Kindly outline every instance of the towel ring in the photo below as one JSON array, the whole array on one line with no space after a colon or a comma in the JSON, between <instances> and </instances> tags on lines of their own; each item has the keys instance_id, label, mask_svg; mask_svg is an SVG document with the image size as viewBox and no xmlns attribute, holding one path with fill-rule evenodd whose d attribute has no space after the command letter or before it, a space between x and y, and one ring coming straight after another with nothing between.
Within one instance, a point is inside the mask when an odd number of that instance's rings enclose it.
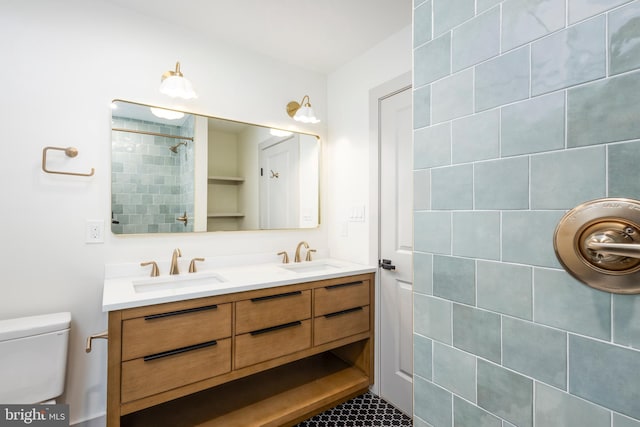
<instances>
[{"instance_id":1,"label":"towel ring","mask_svg":"<svg viewBox=\"0 0 640 427\"><path fill-rule=\"evenodd\" d=\"M47 169L46 164L46 156L48 150L53 150L64 151L65 155L72 158L76 157L79 153L76 147L66 147L68 148L59 147L48 146L43 149L42 160L42 170L47 173L56 174L70 175L75 176L93 176L95 171L92 167L90 173L79 173L60 171L55 171Z\"/></svg>"}]
</instances>

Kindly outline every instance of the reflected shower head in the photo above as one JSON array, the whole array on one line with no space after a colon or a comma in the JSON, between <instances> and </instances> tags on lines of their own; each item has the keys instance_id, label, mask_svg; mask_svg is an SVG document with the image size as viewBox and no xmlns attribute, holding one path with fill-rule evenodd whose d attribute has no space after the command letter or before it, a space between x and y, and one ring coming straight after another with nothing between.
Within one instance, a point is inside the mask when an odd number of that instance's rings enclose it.
<instances>
[{"instance_id":1,"label":"reflected shower head","mask_svg":"<svg viewBox=\"0 0 640 427\"><path fill-rule=\"evenodd\" d=\"M187 143L183 141L182 141L177 144L173 146L170 146L169 149L171 151L174 153L177 153L178 147L181 145L187 145Z\"/></svg>"}]
</instances>

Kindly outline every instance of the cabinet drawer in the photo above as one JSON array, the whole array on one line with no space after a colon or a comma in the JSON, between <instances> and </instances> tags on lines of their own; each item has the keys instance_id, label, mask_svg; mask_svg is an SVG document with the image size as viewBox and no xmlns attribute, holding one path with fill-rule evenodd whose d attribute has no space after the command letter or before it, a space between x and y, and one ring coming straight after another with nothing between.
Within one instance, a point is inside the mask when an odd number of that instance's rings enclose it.
<instances>
[{"instance_id":1,"label":"cabinet drawer","mask_svg":"<svg viewBox=\"0 0 640 427\"><path fill-rule=\"evenodd\" d=\"M360 333L368 331L370 323L369 310L369 306L349 309L335 313L328 314L315 318L314 333L314 345L320 345L332 341Z\"/></svg>"},{"instance_id":2,"label":"cabinet drawer","mask_svg":"<svg viewBox=\"0 0 640 427\"><path fill-rule=\"evenodd\" d=\"M311 320L304 320L255 331L249 333L236 336L235 340L235 368L241 368L289 354L311 347Z\"/></svg>"},{"instance_id":3,"label":"cabinet drawer","mask_svg":"<svg viewBox=\"0 0 640 427\"><path fill-rule=\"evenodd\" d=\"M181 349L175 350L180 352L176 354L162 353L152 355L148 357L135 359L122 363L122 373L121 398L122 402L128 402L222 374L229 372L231 368L231 338L203 343L204 348Z\"/></svg>"},{"instance_id":4,"label":"cabinet drawer","mask_svg":"<svg viewBox=\"0 0 640 427\"><path fill-rule=\"evenodd\" d=\"M236 303L236 334L240 334L300 320L309 319L311 316L311 290L304 291L286 292L253 299L240 301Z\"/></svg>"},{"instance_id":5,"label":"cabinet drawer","mask_svg":"<svg viewBox=\"0 0 640 427\"><path fill-rule=\"evenodd\" d=\"M318 316L336 312L351 308L364 306L370 304L369 297L369 280L364 281L358 281L328 286L315 289L314 315Z\"/></svg>"},{"instance_id":6,"label":"cabinet drawer","mask_svg":"<svg viewBox=\"0 0 640 427\"><path fill-rule=\"evenodd\" d=\"M122 327L122 360L129 360L174 349L223 338L231 337L231 303L205 306L170 312L166 312L133 319L125 320Z\"/></svg>"}]
</instances>

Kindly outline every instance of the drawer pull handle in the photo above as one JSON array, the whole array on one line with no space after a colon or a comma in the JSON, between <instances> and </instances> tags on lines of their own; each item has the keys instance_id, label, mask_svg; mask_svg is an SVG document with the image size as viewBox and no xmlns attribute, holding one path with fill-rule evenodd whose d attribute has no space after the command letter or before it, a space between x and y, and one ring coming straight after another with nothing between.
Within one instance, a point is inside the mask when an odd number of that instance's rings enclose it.
<instances>
[{"instance_id":1,"label":"drawer pull handle","mask_svg":"<svg viewBox=\"0 0 640 427\"><path fill-rule=\"evenodd\" d=\"M143 360L146 362L162 358L180 354L187 352L217 345L217 340L206 342L181 348L167 351L147 356L144 356Z\"/></svg>"},{"instance_id":2,"label":"drawer pull handle","mask_svg":"<svg viewBox=\"0 0 640 427\"><path fill-rule=\"evenodd\" d=\"M327 286L326 285L325 289L332 289L344 287L349 286L353 286L360 285L364 282L360 281L356 281L358 282L352 282L339 284Z\"/></svg>"},{"instance_id":3,"label":"drawer pull handle","mask_svg":"<svg viewBox=\"0 0 640 427\"><path fill-rule=\"evenodd\" d=\"M294 321L296 322L292 322L272 327L262 329L250 332L251 335L254 336L270 332L287 328L300 325L303 323L300 321Z\"/></svg>"},{"instance_id":4,"label":"drawer pull handle","mask_svg":"<svg viewBox=\"0 0 640 427\"><path fill-rule=\"evenodd\" d=\"M291 296L297 295L301 295L303 291L295 291L291 292L283 293L281 294L271 295L260 297L252 298L251 300L252 302L256 302L273 299Z\"/></svg>"},{"instance_id":5,"label":"drawer pull handle","mask_svg":"<svg viewBox=\"0 0 640 427\"><path fill-rule=\"evenodd\" d=\"M325 318L329 318L338 316L349 313L363 310L363 308L361 307L358 307L354 308L348 309L341 311L332 313L324 315Z\"/></svg>"},{"instance_id":6,"label":"drawer pull handle","mask_svg":"<svg viewBox=\"0 0 640 427\"><path fill-rule=\"evenodd\" d=\"M208 310L213 310L219 307L216 305L205 306L181 310L163 313L148 315L143 318L146 320L150 320L168 317L185 314L193 313Z\"/></svg>"}]
</instances>

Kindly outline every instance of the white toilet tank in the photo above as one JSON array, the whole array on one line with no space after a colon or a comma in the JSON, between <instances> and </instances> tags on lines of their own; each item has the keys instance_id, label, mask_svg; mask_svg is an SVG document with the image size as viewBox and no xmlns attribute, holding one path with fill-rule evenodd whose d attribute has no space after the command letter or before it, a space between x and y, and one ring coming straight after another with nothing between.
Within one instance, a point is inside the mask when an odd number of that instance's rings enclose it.
<instances>
[{"instance_id":1,"label":"white toilet tank","mask_svg":"<svg viewBox=\"0 0 640 427\"><path fill-rule=\"evenodd\" d=\"M0 320L0 404L32 404L39 403L53 399L61 395L64 389L68 342L71 314L66 312L4 320Z\"/></svg>"}]
</instances>

